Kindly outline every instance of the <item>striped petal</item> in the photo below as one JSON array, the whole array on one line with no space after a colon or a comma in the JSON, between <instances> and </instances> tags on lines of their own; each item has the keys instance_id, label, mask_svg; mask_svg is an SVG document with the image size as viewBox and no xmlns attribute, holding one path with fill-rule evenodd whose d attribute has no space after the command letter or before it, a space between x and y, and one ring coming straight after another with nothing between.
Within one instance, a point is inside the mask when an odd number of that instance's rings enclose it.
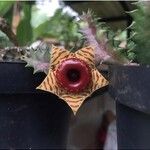
<instances>
[{"instance_id":1,"label":"striped petal","mask_svg":"<svg viewBox=\"0 0 150 150\"><path fill-rule=\"evenodd\" d=\"M103 87L109 84L109 82L101 75L103 74L100 74L98 70L95 68L93 69L92 70L92 80L93 84L92 84L91 88L93 92L98 89Z\"/></svg>"},{"instance_id":2,"label":"striped petal","mask_svg":"<svg viewBox=\"0 0 150 150\"><path fill-rule=\"evenodd\" d=\"M53 46L52 48L51 55L51 66L48 74L44 80L37 88L38 89L39 89L53 93L62 99L70 106L73 111L74 114L77 114L76 113L86 98L88 97L96 90L107 85L108 85L108 81L103 77L95 67L94 60L94 49L91 47L86 47L79 50L74 53L68 51L64 49ZM84 61L89 65L91 69L92 79L88 87L81 92L75 94L67 91L59 86L59 84L58 84L55 76L56 72L57 65L63 60L67 58L73 58L75 57Z\"/></svg>"},{"instance_id":3,"label":"striped petal","mask_svg":"<svg viewBox=\"0 0 150 150\"><path fill-rule=\"evenodd\" d=\"M62 48L57 47L53 46L52 46L50 63L51 69L55 68L55 66L59 64L61 60L67 58L69 56L70 52L69 51Z\"/></svg>"},{"instance_id":4,"label":"striped petal","mask_svg":"<svg viewBox=\"0 0 150 150\"><path fill-rule=\"evenodd\" d=\"M75 52L77 58L84 60L84 61L92 67L96 66L95 65L94 60L94 51L93 47L89 46L84 48L83 48Z\"/></svg>"},{"instance_id":5,"label":"striped petal","mask_svg":"<svg viewBox=\"0 0 150 150\"><path fill-rule=\"evenodd\" d=\"M49 92L51 92L59 96L60 92L59 94L59 87L56 82L55 76L55 72L54 71L50 69L48 74L44 80L37 88L38 89L43 90Z\"/></svg>"}]
</instances>

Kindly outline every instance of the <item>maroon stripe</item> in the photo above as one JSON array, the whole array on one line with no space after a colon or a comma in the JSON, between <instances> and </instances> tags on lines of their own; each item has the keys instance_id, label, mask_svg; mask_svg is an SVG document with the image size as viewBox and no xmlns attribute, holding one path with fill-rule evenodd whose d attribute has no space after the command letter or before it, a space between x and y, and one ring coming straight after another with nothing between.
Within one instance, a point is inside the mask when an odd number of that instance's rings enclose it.
<instances>
[{"instance_id":1,"label":"maroon stripe","mask_svg":"<svg viewBox=\"0 0 150 150\"><path fill-rule=\"evenodd\" d=\"M52 88L50 84L49 75L47 78L47 82L50 89L52 92Z\"/></svg>"},{"instance_id":2,"label":"maroon stripe","mask_svg":"<svg viewBox=\"0 0 150 150\"><path fill-rule=\"evenodd\" d=\"M54 80L52 76L52 73L51 76L49 76L52 82L52 84L54 84Z\"/></svg>"},{"instance_id":3,"label":"maroon stripe","mask_svg":"<svg viewBox=\"0 0 150 150\"><path fill-rule=\"evenodd\" d=\"M68 102L73 103L77 103L83 101L81 100L75 101L69 100L65 100Z\"/></svg>"},{"instance_id":4,"label":"maroon stripe","mask_svg":"<svg viewBox=\"0 0 150 150\"><path fill-rule=\"evenodd\" d=\"M102 80L102 84L100 85L104 85L104 77Z\"/></svg>"},{"instance_id":5,"label":"maroon stripe","mask_svg":"<svg viewBox=\"0 0 150 150\"><path fill-rule=\"evenodd\" d=\"M44 80L43 84L45 89L47 90L46 84Z\"/></svg>"},{"instance_id":6,"label":"maroon stripe","mask_svg":"<svg viewBox=\"0 0 150 150\"><path fill-rule=\"evenodd\" d=\"M94 58L94 55L87 51L83 49L81 51L89 55L93 58Z\"/></svg>"},{"instance_id":7,"label":"maroon stripe","mask_svg":"<svg viewBox=\"0 0 150 150\"><path fill-rule=\"evenodd\" d=\"M56 50L53 50L52 54L50 55L54 56L57 52Z\"/></svg>"},{"instance_id":8,"label":"maroon stripe","mask_svg":"<svg viewBox=\"0 0 150 150\"><path fill-rule=\"evenodd\" d=\"M96 84L98 82L99 78L98 73L96 73Z\"/></svg>"},{"instance_id":9,"label":"maroon stripe","mask_svg":"<svg viewBox=\"0 0 150 150\"><path fill-rule=\"evenodd\" d=\"M88 62L89 60L92 64L94 62L88 57L86 57L87 60L88 58ZM80 56L85 58L85 57L85 55L82 55L82 54L78 52L78 56L79 54Z\"/></svg>"},{"instance_id":10,"label":"maroon stripe","mask_svg":"<svg viewBox=\"0 0 150 150\"><path fill-rule=\"evenodd\" d=\"M54 63L62 54L66 52L67 51L63 51L59 53L58 52L58 56L50 63Z\"/></svg>"},{"instance_id":11,"label":"maroon stripe","mask_svg":"<svg viewBox=\"0 0 150 150\"><path fill-rule=\"evenodd\" d=\"M78 105L70 105L70 107L76 108L80 106Z\"/></svg>"}]
</instances>

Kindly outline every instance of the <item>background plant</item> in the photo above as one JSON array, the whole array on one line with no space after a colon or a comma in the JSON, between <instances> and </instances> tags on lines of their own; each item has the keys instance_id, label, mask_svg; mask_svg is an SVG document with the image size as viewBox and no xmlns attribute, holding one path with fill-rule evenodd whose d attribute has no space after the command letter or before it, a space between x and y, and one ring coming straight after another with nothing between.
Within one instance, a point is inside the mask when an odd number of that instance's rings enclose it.
<instances>
[{"instance_id":1,"label":"background plant","mask_svg":"<svg viewBox=\"0 0 150 150\"><path fill-rule=\"evenodd\" d=\"M131 27L132 31L132 35L133 35L132 39L135 45L134 46L134 51L136 54L136 61L141 64L150 64L150 31L150 2L148 1L141 1L133 4L137 6L137 9L133 11L130 13L133 18L133 25Z\"/></svg>"},{"instance_id":2,"label":"background plant","mask_svg":"<svg viewBox=\"0 0 150 150\"><path fill-rule=\"evenodd\" d=\"M57 9L52 17L45 17L45 14L40 14L40 18L44 20L41 22L38 21L35 16L39 15L39 11L34 2L28 2L2 1L0 7L0 16L1 14L0 23L0 60L7 61L18 61L23 60L27 62L27 66L30 66L34 68L34 72L43 71L46 73L48 68L50 51L51 47L51 44L53 44L64 47L69 50L73 50L82 46L81 35L78 31L78 26L73 18L67 13L63 13L63 8ZM35 25L32 24L37 24Z\"/></svg>"},{"instance_id":3,"label":"background plant","mask_svg":"<svg viewBox=\"0 0 150 150\"><path fill-rule=\"evenodd\" d=\"M116 32L112 31L105 23L99 22L92 12L90 11L81 15L78 23L75 18L66 13L63 12L63 8L57 9L52 17L47 17L38 14L38 9L34 2L28 2L2 1L0 7L0 13L2 17L0 22L4 22L0 25L1 32L0 33L0 60L10 61L23 60L27 62L27 66L33 67L35 72L41 71L47 73L49 65L50 54L51 46L53 44L64 47L69 50L76 50L84 46L89 45L93 45L95 48L95 53L96 57L95 61L97 66L103 63L106 64L115 64L129 65L133 61L138 60L136 56L138 53L138 47L140 50L140 46L137 47L138 43L140 44L140 38L136 37L135 30L140 30L137 32L141 32L145 29L141 29L137 26L140 17L143 19L142 14L139 18L139 13L133 12L133 17L137 23L134 27L131 24L132 32L131 37L127 38L126 33L128 29L121 31L120 29ZM35 16L38 16L43 19L39 21ZM5 21L6 26L3 26ZM139 7L143 7L143 5Z\"/></svg>"}]
</instances>

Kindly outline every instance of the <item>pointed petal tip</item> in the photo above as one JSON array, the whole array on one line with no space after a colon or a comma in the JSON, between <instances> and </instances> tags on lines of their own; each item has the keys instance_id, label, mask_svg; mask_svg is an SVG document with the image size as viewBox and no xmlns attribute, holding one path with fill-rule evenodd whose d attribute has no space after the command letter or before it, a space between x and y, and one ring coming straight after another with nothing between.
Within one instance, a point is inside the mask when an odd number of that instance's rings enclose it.
<instances>
[{"instance_id":1,"label":"pointed petal tip","mask_svg":"<svg viewBox=\"0 0 150 150\"><path fill-rule=\"evenodd\" d=\"M41 90L41 85L37 86L39 87L36 87L37 90Z\"/></svg>"},{"instance_id":2,"label":"pointed petal tip","mask_svg":"<svg viewBox=\"0 0 150 150\"><path fill-rule=\"evenodd\" d=\"M41 89L38 87L36 87L36 89Z\"/></svg>"},{"instance_id":3,"label":"pointed petal tip","mask_svg":"<svg viewBox=\"0 0 150 150\"><path fill-rule=\"evenodd\" d=\"M53 43L51 47L52 49L56 48L56 47Z\"/></svg>"},{"instance_id":4,"label":"pointed petal tip","mask_svg":"<svg viewBox=\"0 0 150 150\"><path fill-rule=\"evenodd\" d=\"M72 111L74 115L75 117L77 113L77 111L72 110Z\"/></svg>"},{"instance_id":5,"label":"pointed petal tip","mask_svg":"<svg viewBox=\"0 0 150 150\"><path fill-rule=\"evenodd\" d=\"M93 45L89 45L85 47L82 48L90 48L94 50L95 48L95 46Z\"/></svg>"},{"instance_id":6,"label":"pointed petal tip","mask_svg":"<svg viewBox=\"0 0 150 150\"><path fill-rule=\"evenodd\" d=\"M108 85L109 85L109 81L105 79L105 81L103 85L101 86L104 87Z\"/></svg>"},{"instance_id":7,"label":"pointed petal tip","mask_svg":"<svg viewBox=\"0 0 150 150\"><path fill-rule=\"evenodd\" d=\"M107 79L106 81L106 85L105 86L109 85L109 81Z\"/></svg>"},{"instance_id":8,"label":"pointed petal tip","mask_svg":"<svg viewBox=\"0 0 150 150\"><path fill-rule=\"evenodd\" d=\"M96 47L94 45L90 45L86 47L94 49Z\"/></svg>"}]
</instances>

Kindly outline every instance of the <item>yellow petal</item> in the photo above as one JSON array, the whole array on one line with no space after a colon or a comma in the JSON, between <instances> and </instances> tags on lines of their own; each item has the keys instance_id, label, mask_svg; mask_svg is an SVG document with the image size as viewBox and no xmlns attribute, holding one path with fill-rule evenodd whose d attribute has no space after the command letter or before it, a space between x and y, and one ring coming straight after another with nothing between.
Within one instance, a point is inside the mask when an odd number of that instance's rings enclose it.
<instances>
[{"instance_id":1,"label":"yellow petal","mask_svg":"<svg viewBox=\"0 0 150 150\"><path fill-rule=\"evenodd\" d=\"M59 95L59 88L56 82L55 75L54 71L52 71L51 68L48 74L41 84L36 88L39 89L46 91L51 92L57 95Z\"/></svg>"},{"instance_id":2,"label":"yellow petal","mask_svg":"<svg viewBox=\"0 0 150 150\"><path fill-rule=\"evenodd\" d=\"M109 84L109 82L103 77L101 73L99 73L99 72L96 68L92 70L92 79L93 83L92 87L92 91L94 91Z\"/></svg>"},{"instance_id":3,"label":"yellow petal","mask_svg":"<svg viewBox=\"0 0 150 150\"><path fill-rule=\"evenodd\" d=\"M91 46L83 48L74 53L72 53L64 49L53 46L51 53L51 68L47 76L44 80L37 88L45 91L51 92L55 94L62 99L70 106L74 113L75 114L82 104L87 97L88 97L96 90L107 85L108 85L108 81L101 75L95 67L94 62L94 50ZM60 63L60 61L61 61L66 58L72 58L75 57L83 60L88 64L90 65L92 77L91 78L91 82L87 88L83 91L79 93L75 93L77 94L67 92L66 90L59 86L56 80L55 73L56 65Z\"/></svg>"},{"instance_id":4,"label":"yellow petal","mask_svg":"<svg viewBox=\"0 0 150 150\"><path fill-rule=\"evenodd\" d=\"M93 67L94 66L95 66L94 60L95 62L94 57L94 48L90 46L87 47L83 48L75 52L77 58L84 60L86 63Z\"/></svg>"},{"instance_id":5,"label":"yellow petal","mask_svg":"<svg viewBox=\"0 0 150 150\"><path fill-rule=\"evenodd\" d=\"M75 115L76 113L86 98L87 97L91 94L89 93L85 93L85 91L83 95L83 91L82 93L77 94L69 93L65 93L58 96L65 101L70 107L72 110Z\"/></svg>"},{"instance_id":6,"label":"yellow petal","mask_svg":"<svg viewBox=\"0 0 150 150\"><path fill-rule=\"evenodd\" d=\"M52 46L51 55L51 59L50 57L51 62L50 60L51 69L55 68L56 65L59 64L60 60L61 60L68 57L70 53L69 51L62 48L56 47L57 46Z\"/></svg>"}]
</instances>

